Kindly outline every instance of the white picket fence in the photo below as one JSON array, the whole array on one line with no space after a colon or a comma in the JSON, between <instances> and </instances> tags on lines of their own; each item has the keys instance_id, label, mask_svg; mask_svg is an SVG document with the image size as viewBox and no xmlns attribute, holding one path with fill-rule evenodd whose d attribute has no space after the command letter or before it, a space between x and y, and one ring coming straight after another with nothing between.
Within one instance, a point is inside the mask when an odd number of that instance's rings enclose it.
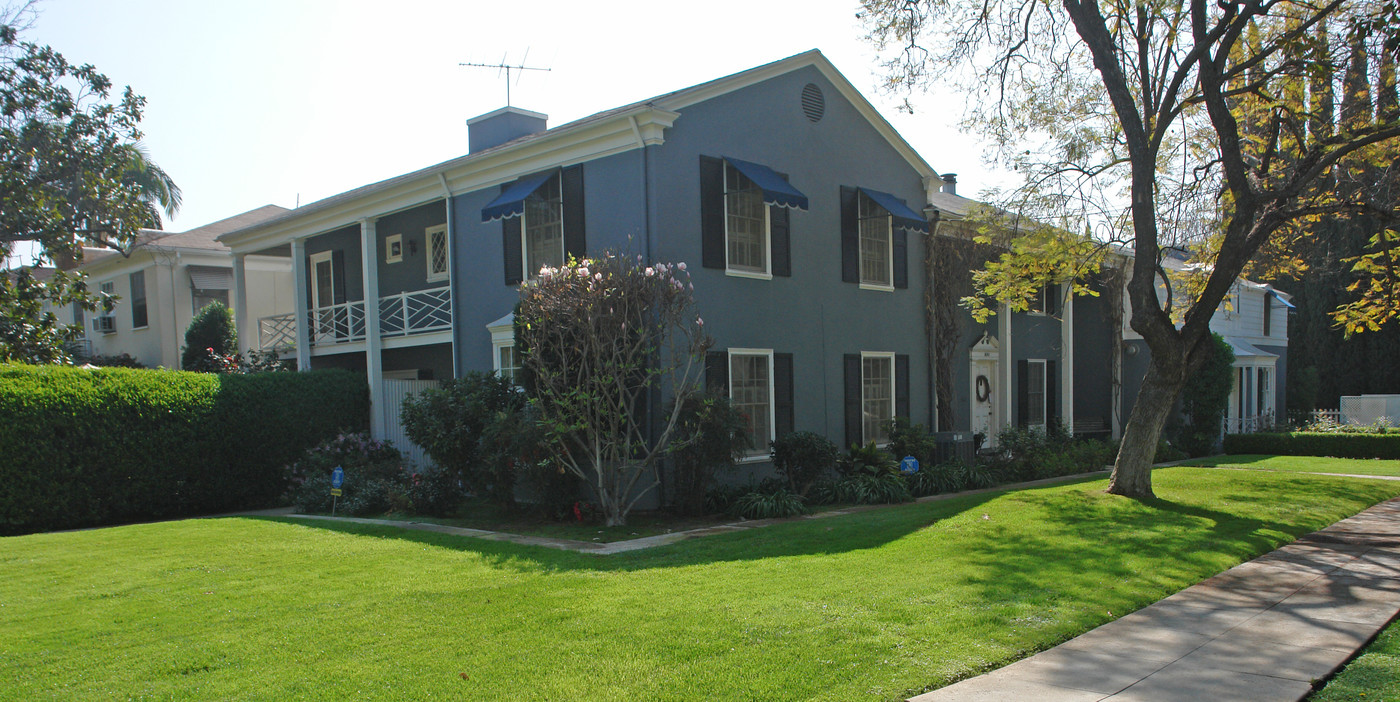
<instances>
[{"instance_id":1,"label":"white picket fence","mask_svg":"<svg viewBox=\"0 0 1400 702\"><path fill-rule=\"evenodd\" d=\"M438 380L406 380L384 379L382 383L382 395L383 401L381 411L386 434L385 438L392 442L414 466L426 466L432 462L430 457L418 446L409 439L400 418L400 410L405 399L416 395L425 389L438 387Z\"/></svg>"}]
</instances>

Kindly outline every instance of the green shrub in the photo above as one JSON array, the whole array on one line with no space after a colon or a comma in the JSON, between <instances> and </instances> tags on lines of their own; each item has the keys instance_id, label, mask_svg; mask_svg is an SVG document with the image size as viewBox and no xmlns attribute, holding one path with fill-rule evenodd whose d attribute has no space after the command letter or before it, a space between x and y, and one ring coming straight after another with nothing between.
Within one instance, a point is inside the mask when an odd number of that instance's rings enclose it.
<instances>
[{"instance_id":1,"label":"green shrub","mask_svg":"<svg viewBox=\"0 0 1400 702\"><path fill-rule=\"evenodd\" d=\"M1187 422L1179 431L1178 445L1191 457L1204 456L1213 452L1221 434L1221 423L1227 411L1232 384L1233 365L1235 358L1233 347L1219 334L1212 334L1210 342L1213 346L1213 353L1198 371L1191 376L1181 391L1182 412L1187 416Z\"/></svg>"},{"instance_id":2,"label":"green shrub","mask_svg":"<svg viewBox=\"0 0 1400 702\"><path fill-rule=\"evenodd\" d=\"M428 389L403 401L401 417L407 436L427 452L440 468L458 475L470 491L482 493L493 502L509 509L515 506L515 489L517 474L524 464L541 460L543 436L527 411L527 399L511 380L493 373L471 372L460 378L443 381L438 388Z\"/></svg>"},{"instance_id":3,"label":"green shrub","mask_svg":"<svg viewBox=\"0 0 1400 702\"><path fill-rule=\"evenodd\" d=\"M835 444L825 437L810 431L794 431L780 438L772 444L772 458L775 469L786 479L789 490L804 497L816 481L833 470L839 457L839 450Z\"/></svg>"},{"instance_id":4,"label":"green shrub","mask_svg":"<svg viewBox=\"0 0 1400 702\"><path fill-rule=\"evenodd\" d=\"M1293 432L1272 434L1230 434L1225 437L1224 451L1228 454L1259 454L1321 456L1344 458L1400 460L1400 434L1390 433L1376 434Z\"/></svg>"},{"instance_id":5,"label":"green shrub","mask_svg":"<svg viewBox=\"0 0 1400 702\"><path fill-rule=\"evenodd\" d=\"M207 305L194 316L185 333L185 345L182 351L181 366L185 371L216 372L215 363L210 354L226 356L238 353L238 343L232 311L220 302L215 301Z\"/></svg>"},{"instance_id":6,"label":"green shrub","mask_svg":"<svg viewBox=\"0 0 1400 702\"><path fill-rule=\"evenodd\" d=\"M337 510L349 514L360 515L386 512L407 497L409 481L404 469L400 452L389 443L371 440L367 433L344 433L307 450L302 458L288 468L292 485L291 500L298 509L308 512L332 512L331 478L334 468L341 467L344 473L343 493Z\"/></svg>"},{"instance_id":7,"label":"green shrub","mask_svg":"<svg viewBox=\"0 0 1400 702\"><path fill-rule=\"evenodd\" d=\"M833 485L829 501L835 503L868 504L891 504L911 501L913 497L903 477L896 472L885 472L880 474L860 473L850 474L836 481Z\"/></svg>"},{"instance_id":8,"label":"green shrub","mask_svg":"<svg viewBox=\"0 0 1400 702\"><path fill-rule=\"evenodd\" d=\"M748 492L736 498L731 508L731 513L749 519L785 518L806 514L808 510L801 496L786 489Z\"/></svg>"},{"instance_id":9,"label":"green shrub","mask_svg":"<svg viewBox=\"0 0 1400 702\"><path fill-rule=\"evenodd\" d=\"M906 417L898 417L886 422L885 426L889 437L888 450L898 461L907 456L913 456L922 464L933 464L937 448L935 439L922 424L912 424Z\"/></svg>"},{"instance_id":10,"label":"green shrub","mask_svg":"<svg viewBox=\"0 0 1400 702\"><path fill-rule=\"evenodd\" d=\"M672 443L670 449L674 462L674 506L679 513L685 515L698 515L704 512L707 492L717 472L730 470L751 446L747 432L747 423L743 414L734 408L726 396L706 393L700 393L689 397L682 405L680 418L676 426L677 437Z\"/></svg>"},{"instance_id":11,"label":"green shrub","mask_svg":"<svg viewBox=\"0 0 1400 702\"><path fill-rule=\"evenodd\" d=\"M364 429L368 416L368 393L363 376L345 371L223 376L176 371L3 365L0 370L0 518L0 533L10 534L100 525L271 506L287 489L285 466L298 459L304 450L345 429Z\"/></svg>"},{"instance_id":12,"label":"green shrub","mask_svg":"<svg viewBox=\"0 0 1400 702\"><path fill-rule=\"evenodd\" d=\"M871 476L878 477L898 473L898 463L895 457L883 449L879 449L873 441L863 446L853 446L849 454L841 458L838 463L838 471L844 476Z\"/></svg>"}]
</instances>

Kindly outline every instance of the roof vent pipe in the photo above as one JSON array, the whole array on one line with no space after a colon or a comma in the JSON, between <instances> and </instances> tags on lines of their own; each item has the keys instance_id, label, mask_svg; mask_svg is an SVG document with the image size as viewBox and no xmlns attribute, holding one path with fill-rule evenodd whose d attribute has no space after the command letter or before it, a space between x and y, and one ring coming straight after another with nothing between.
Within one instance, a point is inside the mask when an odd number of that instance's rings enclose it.
<instances>
[{"instance_id":1,"label":"roof vent pipe","mask_svg":"<svg viewBox=\"0 0 1400 702\"><path fill-rule=\"evenodd\" d=\"M956 195L956 188L957 178L955 173L945 173L940 176L944 184L940 187L940 192L952 195Z\"/></svg>"}]
</instances>

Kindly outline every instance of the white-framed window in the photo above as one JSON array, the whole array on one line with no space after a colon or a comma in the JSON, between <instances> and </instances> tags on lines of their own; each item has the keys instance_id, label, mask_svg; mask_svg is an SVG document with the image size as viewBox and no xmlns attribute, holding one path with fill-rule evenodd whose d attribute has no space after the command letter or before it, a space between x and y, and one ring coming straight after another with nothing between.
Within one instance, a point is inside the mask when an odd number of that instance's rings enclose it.
<instances>
[{"instance_id":1,"label":"white-framed window","mask_svg":"<svg viewBox=\"0 0 1400 702\"><path fill-rule=\"evenodd\" d=\"M878 446L888 443L889 438L886 425L895 415L895 373L894 354L886 352L861 352L861 381L862 443L875 442Z\"/></svg>"},{"instance_id":2,"label":"white-framed window","mask_svg":"<svg viewBox=\"0 0 1400 702\"><path fill-rule=\"evenodd\" d=\"M94 317L94 329L97 331L110 334L116 332L115 315L110 312L104 311ZM107 281L100 283L100 292L104 298L109 298L115 296L115 281Z\"/></svg>"},{"instance_id":3,"label":"white-framed window","mask_svg":"<svg viewBox=\"0 0 1400 702\"><path fill-rule=\"evenodd\" d=\"M522 225L523 280L534 279L542 267L561 267L565 260L563 221L563 206L560 174L556 173L525 198Z\"/></svg>"},{"instance_id":4,"label":"white-framed window","mask_svg":"<svg viewBox=\"0 0 1400 702\"><path fill-rule=\"evenodd\" d=\"M724 205L726 269L730 274L771 278L770 233L769 208L763 203L763 192L756 184L727 161L724 165Z\"/></svg>"},{"instance_id":5,"label":"white-framed window","mask_svg":"<svg viewBox=\"0 0 1400 702\"><path fill-rule=\"evenodd\" d=\"M144 271L138 271L130 274L129 279L133 329L143 329L147 327L149 321L145 278Z\"/></svg>"},{"instance_id":6,"label":"white-framed window","mask_svg":"<svg viewBox=\"0 0 1400 702\"><path fill-rule=\"evenodd\" d=\"M1058 287L1050 283L1040 287L1036 295L1030 302L1028 313L1036 315L1048 315L1053 305L1053 296L1057 294Z\"/></svg>"},{"instance_id":7,"label":"white-framed window","mask_svg":"<svg viewBox=\"0 0 1400 702\"><path fill-rule=\"evenodd\" d=\"M492 361L493 369L497 374L509 379L513 384L519 386L519 373L522 365L519 356L516 352L514 333L514 317L512 313L487 325L487 329L491 336L492 346Z\"/></svg>"},{"instance_id":8,"label":"white-framed window","mask_svg":"<svg viewBox=\"0 0 1400 702\"><path fill-rule=\"evenodd\" d=\"M447 224L426 228L425 233L427 252L427 281L434 282L448 279L450 262L449 239L447 231Z\"/></svg>"},{"instance_id":9,"label":"white-framed window","mask_svg":"<svg viewBox=\"0 0 1400 702\"><path fill-rule=\"evenodd\" d=\"M1024 422L1028 428L1046 429L1047 406L1046 380L1047 362L1043 359L1029 359L1027 363L1027 386L1026 390L1027 404L1027 416Z\"/></svg>"},{"instance_id":10,"label":"white-framed window","mask_svg":"<svg viewBox=\"0 0 1400 702\"><path fill-rule=\"evenodd\" d=\"M893 254L892 215L862 191L858 198L858 214L860 286L882 290L893 290Z\"/></svg>"},{"instance_id":11,"label":"white-framed window","mask_svg":"<svg viewBox=\"0 0 1400 702\"><path fill-rule=\"evenodd\" d=\"M386 264L391 264L403 261L403 234L394 234L385 238L385 260Z\"/></svg>"},{"instance_id":12,"label":"white-framed window","mask_svg":"<svg viewBox=\"0 0 1400 702\"><path fill-rule=\"evenodd\" d=\"M746 418L750 448L747 454L749 458L756 459L768 456L770 452L770 444L775 438L773 366L773 353L771 349L756 349L737 348L729 350L729 394L732 406Z\"/></svg>"}]
</instances>

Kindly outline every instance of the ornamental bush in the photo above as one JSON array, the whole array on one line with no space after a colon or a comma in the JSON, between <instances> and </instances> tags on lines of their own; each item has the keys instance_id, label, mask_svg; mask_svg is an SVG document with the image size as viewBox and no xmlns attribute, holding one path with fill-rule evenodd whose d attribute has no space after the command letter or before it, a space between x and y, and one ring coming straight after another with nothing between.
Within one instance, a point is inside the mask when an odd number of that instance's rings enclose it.
<instances>
[{"instance_id":1,"label":"ornamental bush","mask_svg":"<svg viewBox=\"0 0 1400 702\"><path fill-rule=\"evenodd\" d=\"M772 458L775 469L784 477L791 492L805 496L816 481L833 472L840 456L838 447L824 436L808 431L794 431L772 443Z\"/></svg>"},{"instance_id":2,"label":"ornamental bush","mask_svg":"<svg viewBox=\"0 0 1400 702\"><path fill-rule=\"evenodd\" d=\"M368 391L363 376L346 371L220 376L169 370L91 369L57 366L0 365L0 514L0 533L9 534L92 526L272 506L287 487L286 467L305 450L344 429L361 430L368 424Z\"/></svg>"},{"instance_id":3,"label":"ornamental bush","mask_svg":"<svg viewBox=\"0 0 1400 702\"><path fill-rule=\"evenodd\" d=\"M184 370L208 372L213 372L217 370L210 355L227 356L238 353L238 343L232 311L220 302L216 301L207 305L194 316L185 333L185 345L182 351L181 365Z\"/></svg>"}]
</instances>

